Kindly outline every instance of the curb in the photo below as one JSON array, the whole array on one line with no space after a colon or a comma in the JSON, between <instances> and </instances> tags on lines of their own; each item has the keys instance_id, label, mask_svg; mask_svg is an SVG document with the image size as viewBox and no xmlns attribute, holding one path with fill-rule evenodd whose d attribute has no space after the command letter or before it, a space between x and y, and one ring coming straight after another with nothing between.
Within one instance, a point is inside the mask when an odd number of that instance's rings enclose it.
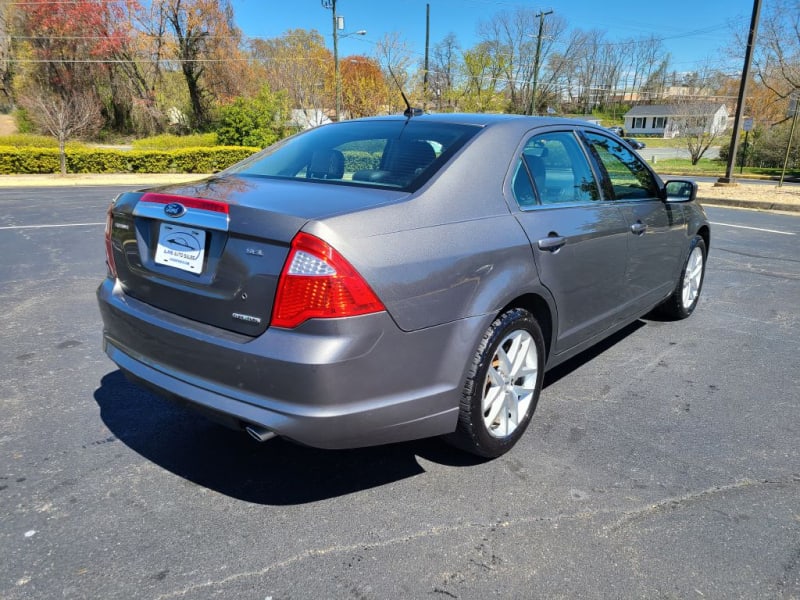
<instances>
[{"instance_id":1,"label":"curb","mask_svg":"<svg viewBox=\"0 0 800 600\"><path fill-rule=\"evenodd\" d=\"M715 198L698 198L697 201L704 206L716 206L723 207L742 208L758 210L796 212L800 213L800 205L775 202L761 201L749 201L731 199Z\"/></svg>"},{"instance_id":2,"label":"curb","mask_svg":"<svg viewBox=\"0 0 800 600\"><path fill-rule=\"evenodd\" d=\"M197 173L199 174L69 174L65 176L54 174L16 175L0 175L0 188L53 187L85 187L108 186L133 186L142 187L168 185L176 183L183 183L200 180L208 177L212 174Z\"/></svg>"}]
</instances>

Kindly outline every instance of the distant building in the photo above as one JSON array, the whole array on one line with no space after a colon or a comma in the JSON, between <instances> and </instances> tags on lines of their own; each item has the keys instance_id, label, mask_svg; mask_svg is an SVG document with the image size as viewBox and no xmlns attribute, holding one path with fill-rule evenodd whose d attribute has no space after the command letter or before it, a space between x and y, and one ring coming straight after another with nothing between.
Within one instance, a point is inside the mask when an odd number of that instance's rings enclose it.
<instances>
[{"instance_id":1,"label":"distant building","mask_svg":"<svg viewBox=\"0 0 800 600\"><path fill-rule=\"evenodd\" d=\"M301 129L307 129L321 125L331 123L331 119L325 111L321 109L293 109L291 112L291 120L290 124Z\"/></svg>"},{"instance_id":2,"label":"distant building","mask_svg":"<svg viewBox=\"0 0 800 600\"><path fill-rule=\"evenodd\" d=\"M629 136L645 135L665 137L675 137L682 134L697 134L703 132L716 136L728 127L729 115L727 108L724 103L677 103L660 105L640 105L634 107L624 115L625 130Z\"/></svg>"}]
</instances>

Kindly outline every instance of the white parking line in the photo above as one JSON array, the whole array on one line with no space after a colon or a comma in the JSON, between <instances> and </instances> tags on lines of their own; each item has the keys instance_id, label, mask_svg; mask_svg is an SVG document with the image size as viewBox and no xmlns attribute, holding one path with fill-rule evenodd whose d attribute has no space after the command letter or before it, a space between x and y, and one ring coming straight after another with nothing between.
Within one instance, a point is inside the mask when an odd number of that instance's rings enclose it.
<instances>
[{"instance_id":1,"label":"white parking line","mask_svg":"<svg viewBox=\"0 0 800 600\"><path fill-rule=\"evenodd\" d=\"M797 233L769 229L746 226L725 223L717 222L711 222L712 225L722 226L736 228L745 229L764 232L777 234L794 236Z\"/></svg>"},{"instance_id":2,"label":"white parking line","mask_svg":"<svg viewBox=\"0 0 800 600\"><path fill-rule=\"evenodd\" d=\"M83 223L61 224L30 225L1 226L0 225L0 230L30 229L57 228L69 227L92 226L105 225L105 222L94 222L92 223Z\"/></svg>"}]
</instances>

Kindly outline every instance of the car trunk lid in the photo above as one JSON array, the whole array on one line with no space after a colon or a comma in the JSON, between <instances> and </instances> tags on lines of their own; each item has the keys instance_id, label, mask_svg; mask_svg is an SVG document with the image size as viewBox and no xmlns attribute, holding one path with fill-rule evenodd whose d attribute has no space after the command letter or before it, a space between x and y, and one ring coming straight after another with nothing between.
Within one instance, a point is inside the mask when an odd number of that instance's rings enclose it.
<instances>
[{"instance_id":1,"label":"car trunk lid","mask_svg":"<svg viewBox=\"0 0 800 600\"><path fill-rule=\"evenodd\" d=\"M369 191L340 186L325 186L324 203L307 200L320 194L319 184L277 181L258 178L229 177L210 179L195 185L165 187L154 191L122 194L112 209L111 247L118 279L126 294L156 307L193 320L252 336L260 335L268 327L277 284L293 238L309 220L367 207L376 201Z\"/></svg>"}]
</instances>

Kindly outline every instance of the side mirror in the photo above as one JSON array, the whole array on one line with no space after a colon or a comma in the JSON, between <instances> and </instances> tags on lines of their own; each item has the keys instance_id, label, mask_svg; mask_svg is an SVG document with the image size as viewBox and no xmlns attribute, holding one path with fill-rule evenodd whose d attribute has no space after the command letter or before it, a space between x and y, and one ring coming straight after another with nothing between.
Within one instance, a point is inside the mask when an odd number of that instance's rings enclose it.
<instances>
[{"instance_id":1,"label":"side mirror","mask_svg":"<svg viewBox=\"0 0 800 600\"><path fill-rule=\"evenodd\" d=\"M664 200L671 202L689 202L696 200L698 187L696 182L688 180L671 180L666 182L664 189Z\"/></svg>"}]
</instances>

